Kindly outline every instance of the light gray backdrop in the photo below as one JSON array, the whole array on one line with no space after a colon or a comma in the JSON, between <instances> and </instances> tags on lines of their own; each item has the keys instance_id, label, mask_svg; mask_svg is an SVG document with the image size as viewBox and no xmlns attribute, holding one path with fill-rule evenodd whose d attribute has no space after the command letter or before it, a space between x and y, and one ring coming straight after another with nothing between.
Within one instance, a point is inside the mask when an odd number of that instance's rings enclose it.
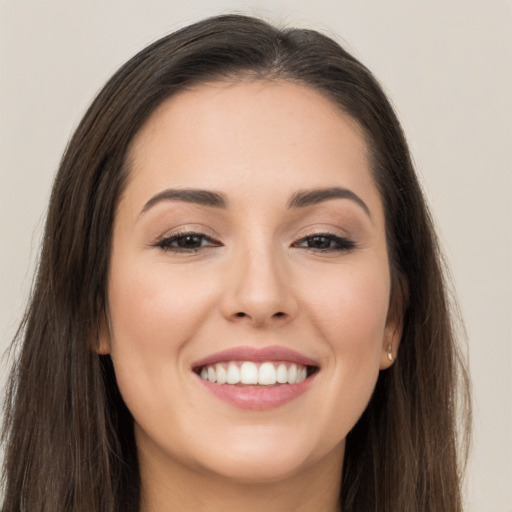
<instances>
[{"instance_id":1,"label":"light gray backdrop","mask_svg":"<svg viewBox=\"0 0 512 512\"><path fill-rule=\"evenodd\" d=\"M469 350L475 402L475 434L467 486L467 511L472 512L512 512L512 338L511 329L512 295L511 205L512 177L512 10L510 2L484 1L351 1L334 0L230 1L157 1L2 1L0 5L0 352L7 347L22 313L36 259L52 177L69 136L91 99L114 70L139 49L162 35L199 18L229 10L260 15L274 21L314 27L337 37L376 74L388 91L404 125L426 192L429 197L452 270L469 337ZM0 366L0 387L6 373L6 365Z\"/></svg>"}]
</instances>

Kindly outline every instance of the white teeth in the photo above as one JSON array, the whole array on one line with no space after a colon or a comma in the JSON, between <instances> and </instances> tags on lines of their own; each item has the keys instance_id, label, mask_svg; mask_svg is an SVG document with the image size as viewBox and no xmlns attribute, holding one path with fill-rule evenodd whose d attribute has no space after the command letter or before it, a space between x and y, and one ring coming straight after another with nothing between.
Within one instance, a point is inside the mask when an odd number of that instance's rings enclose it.
<instances>
[{"instance_id":1,"label":"white teeth","mask_svg":"<svg viewBox=\"0 0 512 512\"><path fill-rule=\"evenodd\" d=\"M287 371L286 366L283 362L277 367L276 376L276 381L280 384L287 384L288 382L288 369Z\"/></svg>"},{"instance_id":2,"label":"white teeth","mask_svg":"<svg viewBox=\"0 0 512 512\"><path fill-rule=\"evenodd\" d=\"M238 384L240 381L240 371L238 367L235 363L230 363L228 367L227 374L227 381L225 381L229 384Z\"/></svg>"},{"instance_id":3,"label":"white teeth","mask_svg":"<svg viewBox=\"0 0 512 512\"><path fill-rule=\"evenodd\" d=\"M276 373L276 381L279 383L284 384L288 382L288 371L285 364L281 363L278 367Z\"/></svg>"},{"instance_id":4,"label":"white teeth","mask_svg":"<svg viewBox=\"0 0 512 512\"><path fill-rule=\"evenodd\" d=\"M260 366L258 376L258 383L262 385L274 385L276 382L276 370L273 364L269 362L265 362Z\"/></svg>"},{"instance_id":5,"label":"white teeth","mask_svg":"<svg viewBox=\"0 0 512 512\"><path fill-rule=\"evenodd\" d=\"M258 384L258 369L255 363L251 362L245 362L241 364L240 373L240 382L243 384Z\"/></svg>"},{"instance_id":6,"label":"white teeth","mask_svg":"<svg viewBox=\"0 0 512 512\"><path fill-rule=\"evenodd\" d=\"M220 364L216 364L216 367L217 383L222 384L223 384L227 382L227 373L223 366Z\"/></svg>"},{"instance_id":7,"label":"white teeth","mask_svg":"<svg viewBox=\"0 0 512 512\"><path fill-rule=\"evenodd\" d=\"M295 364L291 364L288 370L288 384L293 384L297 382L297 367Z\"/></svg>"},{"instance_id":8,"label":"white teeth","mask_svg":"<svg viewBox=\"0 0 512 512\"><path fill-rule=\"evenodd\" d=\"M295 384L304 381L307 377L307 367L291 363L283 363L264 362L259 365L250 361L245 361L240 364L235 362L218 363L214 365L209 365L202 368L199 376L204 380L221 384L239 384L251 385L272 386L277 383L282 384Z\"/></svg>"}]
</instances>

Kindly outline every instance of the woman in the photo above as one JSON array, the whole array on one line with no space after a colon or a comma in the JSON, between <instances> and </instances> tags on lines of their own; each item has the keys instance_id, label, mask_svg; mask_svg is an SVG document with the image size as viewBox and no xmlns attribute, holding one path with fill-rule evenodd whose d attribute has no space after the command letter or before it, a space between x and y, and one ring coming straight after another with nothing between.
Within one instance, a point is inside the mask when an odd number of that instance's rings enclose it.
<instances>
[{"instance_id":1,"label":"woman","mask_svg":"<svg viewBox=\"0 0 512 512\"><path fill-rule=\"evenodd\" d=\"M311 30L280 30L254 18L222 15L193 25L155 42L124 65L99 94L79 126L65 154L52 193L38 275L28 312L19 335L21 347L10 381L5 424L5 511L138 511L197 510L417 511L462 510L456 428L457 383L460 376L462 397L467 397L467 380L456 350L436 239L397 118L379 86L368 70L331 40Z\"/></svg>"}]
</instances>

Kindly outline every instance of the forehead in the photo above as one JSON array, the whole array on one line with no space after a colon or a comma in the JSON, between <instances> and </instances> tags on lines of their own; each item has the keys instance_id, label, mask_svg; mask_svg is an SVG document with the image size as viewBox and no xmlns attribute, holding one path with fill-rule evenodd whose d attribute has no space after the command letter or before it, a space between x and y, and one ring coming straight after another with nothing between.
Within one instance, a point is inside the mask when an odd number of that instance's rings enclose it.
<instances>
[{"instance_id":1,"label":"forehead","mask_svg":"<svg viewBox=\"0 0 512 512\"><path fill-rule=\"evenodd\" d=\"M263 140L268 143L272 133L278 130L280 136L273 140L277 143L298 141L310 135L305 128L304 122L311 126L310 132L316 131L319 135L335 128L333 135L337 144L341 144L340 135L354 148L366 152L363 132L356 121L347 114L336 104L318 91L299 83L282 80L242 80L238 81L206 82L176 93L162 103L149 118L136 135L130 147L130 156L143 156L145 146L151 141L157 142L161 135L166 136L165 131L188 137L193 134L198 139L203 135L207 135L202 142L204 146L209 140L212 146L219 142L225 142L225 137L229 135L231 150L249 130L253 141ZM326 140L327 144L331 137Z\"/></svg>"},{"instance_id":2,"label":"forehead","mask_svg":"<svg viewBox=\"0 0 512 512\"><path fill-rule=\"evenodd\" d=\"M283 81L253 81L205 83L174 95L162 103L137 134L132 143L129 154L131 173L127 188L136 188L141 195L148 196L168 187L198 187L249 195L258 190L269 192L278 186L283 190L332 186L348 187L378 197L368 164L367 147L362 131L357 123L330 100L315 90L300 84Z\"/></svg>"}]
</instances>

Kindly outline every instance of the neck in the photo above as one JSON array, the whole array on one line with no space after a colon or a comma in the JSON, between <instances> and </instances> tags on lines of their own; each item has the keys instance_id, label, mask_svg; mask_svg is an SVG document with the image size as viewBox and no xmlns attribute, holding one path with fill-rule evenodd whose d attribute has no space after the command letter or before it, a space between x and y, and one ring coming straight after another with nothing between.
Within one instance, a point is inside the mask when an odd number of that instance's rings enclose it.
<instances>
[{"instance_id":1,"label":"neck","mask_svg":"<svg viewBox=\"0 0 512 512\"><path fill-rule=\"evenodd\" d=\"M157 460L145 451L139 450L139 462L141 474L141 512L169 512L179 510L190 510L216 512L237 512L241 510L245 512L261 512L263 503L266 512L281 512L285 511L304 512L341 512L339 501L343 451L342 447L334 453L296 473L271 482L248 482L240 481L200 469L196 470L185 466L173 460Z\"/></svg>"}]
</instances>

